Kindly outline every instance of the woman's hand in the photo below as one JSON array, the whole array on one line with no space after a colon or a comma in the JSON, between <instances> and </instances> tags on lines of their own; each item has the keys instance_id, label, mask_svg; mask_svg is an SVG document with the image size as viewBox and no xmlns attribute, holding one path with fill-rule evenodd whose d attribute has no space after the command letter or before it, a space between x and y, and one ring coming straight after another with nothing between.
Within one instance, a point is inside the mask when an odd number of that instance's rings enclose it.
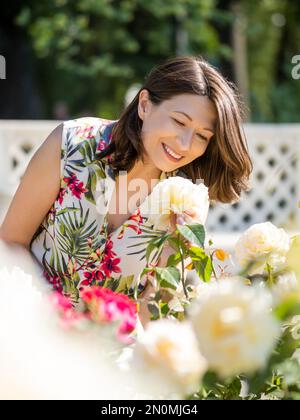
<instances>
[{"instance_id":1,"label":"woman's hand","mask_svg":"<svg viewBox=\"0 0 300 420\"><path fill-rule=\"evenodd\" d=\"M196 212L187 210L180 214L171 213L170 220L170 232L175 232L176 228L176 224L182 225L187 224L191 224L196 222ZM175 250L169 245L167 245L163 247L163 249L160 258L159 258L157 266L162 267L166 267L169 256L175 253ZM188 248L194 245L194 244L190 242L186 239L183 239L183 241Z\"/></svg>"},{"instance_id":2,"label":"woman's hand","mask_svg":"<svg viewBox=\"0 0 300 420\"><path fill-rule=\"evenodd\" d=\"M176 230L176 224L182 224L180 225L187 224L191 224L196 222L196 212L187 210L180 214L178 214L172 212L170 216L170 231L172 232Z\"/></svg>"}]
</instances>

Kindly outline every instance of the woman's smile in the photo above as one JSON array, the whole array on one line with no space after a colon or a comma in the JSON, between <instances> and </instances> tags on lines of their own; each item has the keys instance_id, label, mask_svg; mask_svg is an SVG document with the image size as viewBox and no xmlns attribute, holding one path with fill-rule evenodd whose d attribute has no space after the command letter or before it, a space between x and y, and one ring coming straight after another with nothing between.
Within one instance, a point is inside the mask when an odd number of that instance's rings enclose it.
<instances>
[{"instance_id":1,"label":"woman's smile","mask_svg":"<svg viewBox=\"0 0 300 420\"><path fill-rule=\"evenodd\" d=\"M178 154L172 149L164 143L162 143L163 149L167 157L174 162L177 162L179 161L184 157Z\"/></svg>"}]
</instances>

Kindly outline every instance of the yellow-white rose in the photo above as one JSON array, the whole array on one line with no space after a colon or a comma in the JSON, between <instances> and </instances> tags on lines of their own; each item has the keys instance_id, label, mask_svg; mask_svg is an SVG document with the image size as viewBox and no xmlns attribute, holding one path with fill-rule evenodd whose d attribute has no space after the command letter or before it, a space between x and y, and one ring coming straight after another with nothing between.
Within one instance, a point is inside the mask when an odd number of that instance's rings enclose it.
<instances>
[{"instance_id":1,"label":"yellow-white rose","mask_svg":"<svg viewBox=\"0 0 300 420\"><path fill-rule=\"evenodd\" d=\"M295 299L300 300L300 282L293 271L288 271L278 276L274 285L272 286L271 291L272 292L275 304L279 304L286 300L291 299Z\"/></svg>"},{"instance_id":2,"label":"yellow-white rose","mask_svg":"<svg viewBox=\"0 0 300 420\"><path fill-rule=\"evenodd\" d=\"M198 347L194 332L189 322L166 319L163 319L147 323L143 336L138 339L133 353L132 366L139 372L147 376L147 384L150 388L153 383L155 389L150 391L158 395L182 395L185 393L195 392L199 387L200 381L207 367L207 363L200 353Z\"/></svg>"},{"instance_id":3,"label":"yellow-white rose","mask_svg":"<svg viewBox=\"0 0 300 420\"><path fill-rule=\"evenodd\" d=\"M170 213L181 214L185 211L195 212L196 216L188 223L198 223L204 225L207 217L209 206L209 200L208 189L203 183L195 184L189 180L180 176L176 176L164 180L158 183L153 189L151 193L140 206L141 212L143 214L149 215L148 222L149 224L154 225L154 229L160 229L164 230L170 226Z\"/></svg>"},{"instance_id":4,"label":"yellow-white rose","mask_svg":"<svg viewBox=\"0 0 300 420\"><path fill-rule=\"evenodd\" d=\"M242 267L246 267L251 262L255 262L249 271L249 275L262 274L264 273L267 263L275 270L279 269L286 263L286 257L290 247L290 240L288 235L282 228L278 228L270 222L264 222L266 223L255 224L252 226L240 237L235 246L235 254L238 262Z\"/></svg>"},{"instance_id":5,"label":"yellow-white rose","mask_svg":"<svg viewBox=\"0 0 300 420\"><path fill-rule=\"evenodd\" d=\"M197 300L193 301L188 309L188 316L193 325L198 341L201 354L205 357L209 364L209 368L215 371L222 377L228 377L243 373L250 373L264 366L267 359L273 348L280 331L279 325L271 313L272 297L266 290L251 286L246 286L241 280L228 278L205 287Z\"/></svg>"}]
</instances>

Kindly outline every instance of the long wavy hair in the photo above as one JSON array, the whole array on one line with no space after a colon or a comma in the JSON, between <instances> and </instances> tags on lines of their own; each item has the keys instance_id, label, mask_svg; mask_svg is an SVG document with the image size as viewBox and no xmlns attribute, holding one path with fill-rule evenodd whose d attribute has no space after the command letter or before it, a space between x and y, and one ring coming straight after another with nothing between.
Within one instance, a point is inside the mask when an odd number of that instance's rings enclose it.
<instances>
[{"instance_id":1,"label":"long wavy hair","mask_svg":"<svg viewBox=\"0 0 300 420\"><path fill-rule=\"evenodd\" d=\"M142 89L147 89L149 93L149 98L154 105L158 105L174 96L187 93L207 96L214 103L217 113L217 120L215 133L208 146L205 153L180 169L195 183L197 179L202 179L209 190L210 201L228 203L237 201L242 191L249 189L248 181L253 167L242 125L244 112L243 105L235 85L223 77L218 70L200 56L189 56L170 58L161 63L150 71L146 77L143 85L129 105L122 112L112 131L112 141L99 157L99 159L112 154L110 161L114 173L123 170L130 171L138 159L143 159L145 151L141 137L142 121L138 114L139 95Z\"/></svg>"}]
</instances>

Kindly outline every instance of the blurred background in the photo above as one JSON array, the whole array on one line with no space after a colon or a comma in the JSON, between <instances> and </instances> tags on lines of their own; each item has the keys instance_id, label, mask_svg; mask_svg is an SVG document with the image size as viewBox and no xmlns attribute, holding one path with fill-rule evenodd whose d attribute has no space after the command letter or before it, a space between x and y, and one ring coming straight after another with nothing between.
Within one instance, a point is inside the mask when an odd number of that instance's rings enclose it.
<instances>
[{"instance_id":1,"label":"blurred background","mask_svg":"<svg viewBox=\"0 0 300 420\"><path fill-rule=\"evenodd\" d=\"M2 0L0 20L0 60L2 100L0 104L0 215L4 213L31 156L50 131L57 125L56 121L85 116L98 116L109 119L117 119L124 106L128 103L151 68L170 56L185 54L200 54L219 69L228 78L237 84L247 108L245 129L254 163L252 182L253 187L236 205L221 205L211 209L208 227L211 232L222 233L223 241L227 233L231 235L254 223L268 220L292 230L299 228L299 211L297 203L300 198L299 186L300 116L300 2L284 0L150 0L44 0L13 1Z\"/></svg>"}]
</instances>

